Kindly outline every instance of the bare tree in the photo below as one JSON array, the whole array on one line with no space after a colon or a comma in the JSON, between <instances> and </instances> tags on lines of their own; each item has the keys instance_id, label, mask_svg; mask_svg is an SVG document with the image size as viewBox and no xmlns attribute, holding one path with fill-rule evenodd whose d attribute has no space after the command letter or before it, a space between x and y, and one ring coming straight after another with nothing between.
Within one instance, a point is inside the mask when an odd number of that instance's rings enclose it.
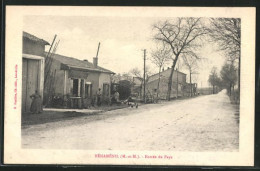
<instances>
[{"instance_id":1,"label":"bare tree","mask_svg":"<svg viewBox=\"0 0 260 171\"><path fill-rule=\"evenodd\" d=\"M227 60L233 63L236 61L238 62L238 91L240 91L240 72L241 48L240 50L241 44L241 20L238 18L212 18L211 20L210 18L210 23L209 34L213 41L218 43L219 47L219 51L220 50L224 51L228 58Z\"/></svg>"},{"instance_id":2,"label":"bare tree","mask_svg":"<svg viewBox=\"0 0 260 171\"><path fill-rule=\"evenodd\" d=\"M143 81L142 71L140 70L136 67L132 69L128 72L131 73L133 76L138 77ZM145 75L146 83L149 79L149 76L153 74L152 73L147 65L145 71Z\"/></svg>"},{"instance_id":3,"label":"bare tree","mask_svg":"<svg viewBox=\"0 0 260 171\"><path fill-rule=\"evenodd\" d=\"M117 74L111 75L111 82L114 83L118 83L122 78L121 74L119 73Z\"/></svg>"},{"instance_id":4,"label":"bare tree","mask_svg":"<svg viewBox=\"0 0 260 171\"><path fill-rule=\"evenodd\" d=\"M121 80L128 80L128 81L132 82L132 79L131 72L124 72L121 76Z\"/></svg>"},{"instance_id":5,"label":"bare tree","mask_svg":"<svg viewBox=\"0 0 260 171\"><path fill-rule=\"evenodd\" d=\"M170 73L168 84L167 99L170 100L171 91L172 83L172 78L175 66L180 56L184 54L189 55L195 59L199 59L198 55L196 53L197 48L201 46L201 41L197 41L200 40L206 33L207 35L207 30L204 26L201 20L201 18L177 18L174 20L170 21L166 21L162 23L155 24L153 27L156 31L154 38L155 40L166 44L170 48L172 53L171 58L172 62L171 75Z\"/></svg>"},{"instance_id":6,"label":"bare tree","mask_svg":"<svg viewBox=\"0 0 260 171\"><path fill-rule=\"evenodd\" d=\"M140 94L142 94L142 92L144 81L141 70L140 70L136 67L134 68L129 71L133 76L138 77L141 81L140 90ZM145 73L145 82L146 84L149 80L149 76L152 75L152 74L148 66L146 66Z\"/></svg>"},{"instance_id":7,"label":"bare tree","mask_svg":"<svg viewBox=\"0 0 260 171\"><path fill-rule=\"evenodd\" d=\"M196 61L199 61L195 58L193 58L189 56L183 55L183 59L182 57L185 67L189 70L190 80L190 96L192 96L194 92L193 93L192 78L192 74L198 74L197 72L198 66L198 62Z\"/></svg>"},{"instance_id":8,"label":"bare tree","mask_svg":"<svg viewBox=\"0 0 260 171\"><path fill-rule=\"evenodd\" d=\"M158 76L157 93L156 95L158 99L159 93L160 84L161 72L162 69L169 60L170 56L169 58L170 53L169 49L166 48L164 43L163 46L158 48L154 51L152 51L151 58L150 57L151 62L155 64L159 69Z\"/></svg>"}]
</instances>

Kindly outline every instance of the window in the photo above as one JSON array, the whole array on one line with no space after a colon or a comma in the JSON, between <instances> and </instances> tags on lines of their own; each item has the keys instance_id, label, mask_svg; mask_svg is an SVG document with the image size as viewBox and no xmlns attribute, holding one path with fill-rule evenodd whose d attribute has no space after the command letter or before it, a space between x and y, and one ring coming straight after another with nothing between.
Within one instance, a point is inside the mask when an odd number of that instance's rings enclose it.
<instances>
[{"instance_id":1,"label":"window","mask_svg":"<svg viewBox=\"0 0 260 171\"><path fill-rule=\"evenodd\" d=\"M78 96L79 94L79 90L78 92L79 88L78 90L79 86L79 80L77 79L73 79L73 89L72 90L73 96Z\"/></svg>"},{"instance_id":2,"label":"window","mask_svg":"<svg viewBox=\"0 0 260 171\"><path fill-rule=\"evenodd\" d=\"M88 98L92 96L92 84L88 82L85 84L85 97Z\"/></svg>"}]
</instances>

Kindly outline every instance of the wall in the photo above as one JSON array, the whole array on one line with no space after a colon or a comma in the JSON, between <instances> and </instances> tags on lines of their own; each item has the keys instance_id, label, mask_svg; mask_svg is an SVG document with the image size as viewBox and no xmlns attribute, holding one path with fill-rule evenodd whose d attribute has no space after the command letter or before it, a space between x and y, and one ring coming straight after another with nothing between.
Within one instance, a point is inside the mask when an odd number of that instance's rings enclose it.
<instances>
[{"instance_id":1,"label":"wall","mask_svg":"<svg viewBox=\"0 0 260 171\"><path fill-rule=\"evenodd\" d=\"M23 38L23 53L28 54L43 56L44 56L45 45L38 43L34 41L32 41L26 38Z\"/></svg>"},{"instance_id":2,"label":"wall","mask_svg":"<svg viewBox=\"0 0 260 171\"><path fill-rule=\"evenodd\" d=\"M111 83L110 74L106 73L100 73L99 80L99 89L100 87L102 91L103 87L104 82L105 83L108 83L110 86Z\"/></svg>"},{"instance_id":3,"label":"wall","mask_svg":"<svg viewBox=\"0 0 260 171\"><path fill-rule=\"evenodd\" d=\"M138 79L140 78L133 77L133 82L136 86L140 86L142 84L142 80Z\"/></svg>"},{"instance_id":4,"label":"wall","mask_svg":"<svg viewBox=\"0 0 260 171\"><path fill-rule=\"evenodd\" d=\"M178 72L175 70L174 70L172 78L172 80L177 82L177 72L178 74L178 82L180 82L185 83L186 81L186 74L179 72ZM168 79L170 77L171 69L172 68L170 68L162 72L161 73L161 77ZM152 81L157 80L159 78L159 74L156 74L150 77L149 78L149 82Z\"/></svg>"},{"instance_id":5,"label":"wall","mask_svg":"<svg viewBox=\"0 0 260 171\"><path fill-rule=\"evenodd\" d=\"M186 74L174 71L172 79L172 85L171 94L171 98L177 97L177 92L178 94L178 96L184 96L186 95L184 91L183 90L183 85L186 85ZM170 75L171 69L168 69L161 73L160 85L159 90L160 98L162 99L166 99L167 95L168 87L168 80ZM154 75L155 76L150 77L149 81L146 86L147 87L147 91L151 93L152 94L154 93L154 89L157 89L159 77L158 78L158 74ZM177 72L178 74L178 93L177 90Z\"/></svg>"},{"instance_id":6,"label":"wall","mask_svg":"<svg viewBox=\"0 0 260 171\"><path fill-rule=\"evenodd\" d=\"M99 77L100 73L94 72L90 73L92 72L90 72L87 79L86 80L87 82L91 82L92 84L92 95L95 95L97 93L98 89L99 87L100 89L99 84Z\"/></svg>"},{"instance_id":7,"label":"wall","mask_svg":"<svg viewBox=\"0 0 260 171\"><path fill-rule=\"evenodd\" d=\"M200 95L206 95L213 94L213 88L212 87L208 87L206 88L198 88L198 90L197 90Z\"/></svg>"},{"instance_id":8,"label":"wall","mask_svg":"<svg viewBox=\"0 0 260 171\"><path fill-rule=\"evenodd\" d=\"M161 78L160 83L159 90L159 94L161 99L166 99L167 95L168 87L168 78L164 77L165 78ZM147 82L146 89L147 93L150 94L148 93L154 94L154 89L157 89L158 83L158 79L153 81L152 81L148 83ZM177 95L177 82L173 81L172 83L171 98L176 97ZM181 83L179 83L178 88L178 96L183 96L183 94L181 86L182 86Z\"/></svg>"}]
</instances>

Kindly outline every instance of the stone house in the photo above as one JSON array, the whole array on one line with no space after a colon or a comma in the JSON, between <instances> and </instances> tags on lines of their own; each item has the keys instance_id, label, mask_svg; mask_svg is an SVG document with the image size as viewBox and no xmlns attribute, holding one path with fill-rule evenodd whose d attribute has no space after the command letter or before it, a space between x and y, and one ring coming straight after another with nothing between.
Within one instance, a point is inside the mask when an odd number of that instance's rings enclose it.
<instances>
[{"instance_id":1,"label":"stone house","mask_svg":"<svg viewBox=\"0 0 260 171\"><path fill-rule=\"evenodd\" d=\"M153 75L148 78L148 81L146 85L146 94L151 95L152 95L156 92L154 91L159 91L159 98L162 99L166 99L167 95L168 87L168 80L171 72L171 68L167 68L167 69L162 71L160 74L161 75L160 82L159 90L157 90L157 87L159 79L159 73ZM172 78L172 83L171 98L175 98L180 96L184 96L188 93L185 91L185 87L186 87L188 83L186 81L186 74L176 70L174 70Z\"/></svg>"}]
</instances>

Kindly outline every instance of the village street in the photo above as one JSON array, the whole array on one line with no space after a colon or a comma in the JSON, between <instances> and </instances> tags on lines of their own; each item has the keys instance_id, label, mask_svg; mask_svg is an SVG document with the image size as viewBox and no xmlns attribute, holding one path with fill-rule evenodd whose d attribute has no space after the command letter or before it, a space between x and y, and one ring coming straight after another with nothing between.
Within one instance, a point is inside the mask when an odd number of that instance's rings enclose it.
<instances>
[{"instance_id":1,"label":"village street","mask_svg":"<svg viewBox=\"0 0 260 171\"><path fill-rule=\"evenodd\" d=\"M239 143L239 120L238 109L229 102L229 98L224 91L214 95L201 96L189 99L181 100L176 100L159 104L151 104L143 105L138 108L127 108L110 111L90 116L85 116L76 118L69 120L29 126L22 129L22 148L29 148L60 149L80 149L103 150L157 150L190 151L238 151Z\"/></svg>"}]
</instances>

